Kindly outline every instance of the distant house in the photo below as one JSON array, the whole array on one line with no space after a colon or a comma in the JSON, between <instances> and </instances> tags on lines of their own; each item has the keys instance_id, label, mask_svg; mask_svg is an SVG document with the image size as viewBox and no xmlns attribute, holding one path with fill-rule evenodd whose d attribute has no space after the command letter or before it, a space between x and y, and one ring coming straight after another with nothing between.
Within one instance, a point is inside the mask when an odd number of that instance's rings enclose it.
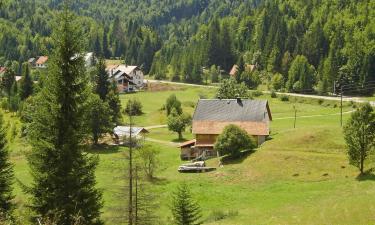
<instances>
[{"instance_id":1,"label":"distant house","mask_svg":"<svg viewBox=\"0 0 375 225\"><path fill-rule=\"evenodd\" d=\"M249 72L253 72L256 68L256 65L249 64L245 64L245 70ZM238 65L233 65L233 66L229 73L230 76L233 77L235 76L238 70Z\"/></svg>"},{"instance_id":2,"label":"distant house","mask_svg":"<svg viewBox=\"0 0 375 225\"><path fill-rule=\"evenodd\" d=\"M0 67L0 75L3 75L6 71L7 70L6 67Z\"/></svg>"},{"instance_id":3,"label":"distant house","mask_svg":"<svg viewBox=\"0 0 375 225\"><path fill-rule=\"evenodd\" d=\"M38 68L47 68L47 66L48 56L40 56L36 61L35 64L37 69Z\"/></svg>"},{"instance_id":4,"label":"distant house","mask_svg":"<svg viewBox=\"0 0 375 225\"><path fill-rule=\"evenodd\" d=\"M35 58L31 58L28 60L28 64L33 68L37 67L36 66L36 63L37 59Z\"/></svg>"},{"instance_id":5,"label":"distant house","mask_svg":"<svg viewBox=\"0 0 375 225\"><path fill-rule=\"evenodd\" d=\"M208 99L199 100L193 116L192 131L196 138L195 139L181 144L181 159L190 159L195 158L204 154L207 156L216 156L217 154L214 147L217 137L222 133L225 127L231 124L236 125L245 130L250 135L254 137L258 145L262 144L270 134L270 130L269 125L272 120L271 112L267 100L246 100L238 98L225 100L215 99L210 100Z\"/></svg>"},{"instance_id":6,"label":"distant house","mask_svg":"<svg viewBox=\"0 0 375 225\"><path fill-rule=\"evenodd\" d=\"M93 52L89 52L84 55L85 67L87 68L91 67L95 65L97 60L94 53Z\"/></svg>"},{"instance_id":7,"label":"distant house","mask_svg":"<svg viewBox=\"0 0 375 225\"><path fill-rule=\"evenodd\" d=\"M144 82L144 75L142 71L138 66L118 65L107 66L107 70L111 79L115 80L117 83L118 88L120 92L125 92L134 91L135 89L139 89L143 88Z\"/></svg>"}]
</instances>

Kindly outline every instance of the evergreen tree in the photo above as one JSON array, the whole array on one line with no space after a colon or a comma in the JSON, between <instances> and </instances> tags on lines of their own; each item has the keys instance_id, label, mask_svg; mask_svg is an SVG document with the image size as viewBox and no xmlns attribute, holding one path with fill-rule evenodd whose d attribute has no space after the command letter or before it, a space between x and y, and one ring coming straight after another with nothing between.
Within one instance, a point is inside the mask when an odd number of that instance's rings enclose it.
<instances>
[{"instance_id":1,"label":"evergreen tree","mask_svg":"<svg viewBox=\"0 0 375 225\"><path fill-rule=\"evenodd\" d=\"M4 74L2 79L1 80L1 86L5 93L5 94L9 96L11 93L12 87L15 82L16 82L15 75L14 71L11 69L7 68Z\"/></svg>"},{"instance_id":2,"label":"evergreen tree","mask_svg":"<svg viewBox=\"0 0 375 225\"><path fill-rule=\"evenodd\" d=\"M103 54L104 58L109 59L111 57L111 53L109 49L108 36L108 34L109 30L107 26L104 28L103 39L103 44L102 48L103 50Z\"/></svg>"},{"instance_id":3,"label":"evergreen tree","mask_svg":"<svg viewBox=\"0 0 375 225\"><path fill-rule=\"evenodd\" d=\"M13 197L12 190L12 186L14 177L12 164L10 163L9 154L7 147L6 130L4 126L4 122L2 114L0 114L0 222L4 222L2 220L11 218L14 206L12 202Z\"/></svg>"},{"instance_id":4,"label":"evergreen tree","mask_svg":"<svg viewBox=\"0 0 375 225\"><path fill-rule=\"evenodd\" d=\"M98 95L93 94L90 98L89 105L89 111L88 116L85 120L90 121L89 127L92 135L92 139L95 145L97 145L99 140L104 134L109 133L112 131L113 127L114 127L112 123L113 121L111 115L111 111L107 102L102 101Z\"/></svg>"},{"instance_id":5,"label":"evergreen tree","mask_svg":"<svg viewBox=\"0 0 375 225\"><path fill-rule=\"evenodd\" d=\"M108 72L106 70L106 66L105 61L103 58L99 58L99 60L96 66L96 79L95 93L98 94L101 100L105 101L107 98L108 92L109 94L110 85Z\"/></svg>"},{"instance_id":6,"label":"evergreen tree","mask_svg":"<svg viewBox=\"0 0 375 225\"><path fill-rule=\"evenodd\" d=\"M178 225L197 225L201 224L200 220L201 220L200 208L197 202L193 199L189 189L186 183L181 183L178 187L176 192L174 193L172 205L172 212L174 220L174 223Z\"/></svg>"},{"instance_id":7,"label":"evergreen tree","mask_svg":"<svg viewBox=\"0 0 375 225\"><path fill-rule=\"evenodd\" d=\"M101 224L100 216L100 210L102 206L101 192L96 189L95 170L97 163L97 158L90 157L83 152L82 144L88 135L84 120L85 116L87 99L90 92L85 75L84 61L81 53L82 37L80 30L81 25L77 21L75 16L68 9L68 5L65 1L64 9L59 15L53 36L54 44L53 52L49 62L49 72L46 83L40 93L40 100L37 104L36 110L33 114L28 135L33 149L28 159L33 180L32 186L25 190L31 195L31 209L42 218L42 224L47 220L53 220L56 224L67 225L75 224L77 217L82 224L92 225Z\"/></svg>"},{"instance_id":8,"label":"evergreen tree","mask_svg":"<svg viewBox=\"0 0 375 225\"><path fill-rule=\"evenodd\" d=\"M22 78L20 82L20 89L19 93L21 100L24 100L30 96L33 92L33 83L32 79L30 75L30 71L28 63L24 63L22 66Z\"/></svg>"},{"instance_id":9,"label":"evergreen tree","mask_svg":"<svg viewBox=\"0 0 375 225\"><path fill-rule=\"evenodd\" d=\"M94 52L96 56L100 56L100 58L103 54L101 44L99 38L99 34L97 34L94 45Z\"/></svg>"},{"instance_id":10,"label":"evergreen tree","mask_svg":"<svg viewBox=\"0 0 375 225\"><path fill-rule=\"evenodd\" d=\"M118 91L116 82L115 81L111 83L110 90L107 96L107 101L109 106L111 110L111 115L113 124L117 125L120 124L122 116L121 115L121 102L119 97L119 93Z\"/></svg>"}]
</instances>

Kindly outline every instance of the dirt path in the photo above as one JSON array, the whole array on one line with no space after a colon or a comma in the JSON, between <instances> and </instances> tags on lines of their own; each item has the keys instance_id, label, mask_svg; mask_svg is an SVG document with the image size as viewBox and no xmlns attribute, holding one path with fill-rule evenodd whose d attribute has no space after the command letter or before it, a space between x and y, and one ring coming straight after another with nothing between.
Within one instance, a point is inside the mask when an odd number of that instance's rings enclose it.
<instances>
[{"instance_id":1,"label":"dirt path","mask_svg":"<svg viewBox=\"0 0 375 225\"><path fill-rule=\"evenodd\" d=\"M335 101L341 101L340 97L333 96L329 96L309 95L305 94L289 93L277 92L277 94L281 95L285 95L299 97L328 100ZM208 85L204 85L192 84L176 82L169 81L153 80L147 80L148 82L153 83L160 83L171 84L187 86L195 87L214 88L218 88L218 86ZM373 106L375 106L375 101L369 101L367 100L349 96L344 96L343 99L344 102L349 102L351 101L359 103L364 103L368 102ZM268 91L263 91L263 93L271 93Z\"/></svg>"},{"instance_id":2,"label":"dirt path","mask_svg":"<svg viewBox=\"0 0 375 225\"><path fill-rule=\"evenodd\" d=\"M333 116L339 115L342 113L335 113L333 114L325 114L313 115L301 116L297 116L297 118L311 118L318 117ZM273 120L279 120L290 119L294 119L294 117L282 117L280 118L273 118ZM349 114L355 111L346 111L348 112L343 112L343 114Z\"/></svg>"},{"instance_id":3,"label":"dirt path","mask_svg":"<svg viewBox=\"0 0 375 225\"><path fill-rule=\"evenodd\" d=\"M146 130L150 130L160 128L164 128L168 126L166 125L153 125L155 126L151 126L145 127Z\"/></svg>"},{"instance_id":4,"label":"dirt path","mask_svg":"<svg viewBox=\"0 0 375 225\"><path fill-rule=\"evenodd\" d=\"M164 144L176 147L179 147L180 145L180 143L171 142L167 141L160 140L151 138L146 138L146 141L157 143Z\"/></svg>"}]
</instances>

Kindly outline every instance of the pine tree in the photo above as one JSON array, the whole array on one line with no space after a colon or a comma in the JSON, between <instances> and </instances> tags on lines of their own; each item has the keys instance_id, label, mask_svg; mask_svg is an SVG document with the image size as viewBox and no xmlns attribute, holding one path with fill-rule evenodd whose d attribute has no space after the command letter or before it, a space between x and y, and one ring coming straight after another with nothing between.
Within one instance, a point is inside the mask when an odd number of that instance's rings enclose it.
<instances>
[{"instance_id":1,"label":"pine tree","mask_svg":"<svg viewBox=\"0 0 375 225\"><path fill-rule=\"evenodd\" d=\"M122 117L121 114L121 102L119 97L119 93L118 91L116 82L115 81L111 83L110 90L107 96L107 101L109 106L111 110L112 122L116 125L118 125L120 122Z\"/></svg>"},{"instance_id":2,"label":"pine tree","mask_svg":"<svg viewBox=\"0 0 375 225\"><path fill-rule=\"evenodd\" d=\"M31 195L31 209L42 218L42 224L47 220L54 220L55 224L68 225L74 224L77 217L82 224L92 225L101 224L100 215L100 210L102 206L101 193L95 187L95 169L98 162L96 158L90 157L85 154L81 146L88 134L84 121L87 98L90 92L85 75L84 61L81 55L82 37L80 30L80 26L75 17L68 9L69 4L65 3L63 12L61 12L53 35L54 45L52 56L49 63L49 75L46 83L40 93L40 100L32 117L29 133L29 139L33 149L28 159L33 181L32 185L25 190Z\"/></svg>"},{"instance_id":3,"label":"pine tree","mask_svg":"<svg viewBox=\"0 0 375 225\"><path fill-rule=\"evenodd\" d=\"M99 95L102 100L105 101L109 92L110 84L109 80L109 76L106 70L105 60L103 58L99 58L99 60L96 69L96 82L95 93Z\"/></svg>"},{"instance_id":4,"label":"pine tree","mask_svg":"<svg viewBox=\"0 0 375 225\"><path fill-rule=\"evenodd\" d=\"M109 49L108 36L108 34L109 30L107 26L104 28L103 39L103 47L102 45L103 50L103 54L104 58L108 58L107 59L111 57L111 53Z\"/></svg>"},{"instance_id":5,"label":"pine tree","mask_svg":"<svg viewBox=\"0 0 375 225\"><path fill-rule=\"evenodd\" d=\"M98 95L93 94L90 98L89 109L88 118L86 118L87 121L91 121L89 127L92 135L92 139L95 145L97 145L100 138L105 134L111 132L113 126L112 122L111 111L107 102L102 101Z\"/></svg>"},{"instance_id":6,"label":"pine tree","mask_svg":"<svg viewBox=\"0 0 375 225\"><path fill-rule=\"evenodd\" d=\"M13 196L12 191L12 185L14 177L12 164L10 163L8 150L7 148L6 131L4 127L4 123L2 114L0 114L0 222L5 219L10 218L14 207L12 203Z\"/></svg>"},{"instance_id":7,"label":"pine tree","mask_svg":"<svg viewBox=\"0 0 375 225\"><path fill-rule=\"evenodd\" d=\"M11 69L8 68L4 74L3 78L1 80L1 86L5 93L9 96L11 94L11 90L14 83L16 82L15 77L15 72Z\"/></svg>"},{"instance_id":8,"label":"pine tree","mask_svg":"<svg viewBox=\"0 0 375 225\"><path fill-rule=\"evenodd\" d=\"M183 183L178 187L176 192L174 193L172 205L172 212L174 219L175 224L180 225L197 225L202 223L200 221L201 217L200 208L197 202L193 200L189 189L187 185L188 184Z\"/></svg>"},{"instance_id":9,"label":"pine tree","mask_svg":"<svg viewBox=\"0 0 375 225\"><path fill-rule=\"evenodd\" d=\"M101 44L99 38L99 33L96 37L95 43L94 46L94 52L96 56L101 56L103 55L102 50Z\"/></svg>"},{"instance_id":10,"label":"pine tree","mask_svg":"<svg viewBox=\"0 0 375 225\"><path fill-rule=\"evenodd\" d=\"M22 78L20 82L20 89L19 93L21 100L24 100L30 96L33 92L33 83L32 79L30 75L30 71L28 63L24 63L22 66Z\"/></svg>"}]
</instances>

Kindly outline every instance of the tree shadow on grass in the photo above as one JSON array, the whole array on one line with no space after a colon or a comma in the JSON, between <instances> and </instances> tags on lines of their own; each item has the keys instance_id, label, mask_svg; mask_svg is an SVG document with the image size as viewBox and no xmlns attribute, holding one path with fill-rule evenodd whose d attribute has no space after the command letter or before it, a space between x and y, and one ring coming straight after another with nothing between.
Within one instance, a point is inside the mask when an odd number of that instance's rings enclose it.
<instances>
[{"instance_id":1,"label":"tree shadow on grass","mask_svg":"<svg viewBox=\"0 0 375 225\"><path fill-rule=\"evenodd\" d=\"M119 152L120 150L120 146L116 145L113 145L101 144L99 145L94 145L89 149L85 151L92 154L114 154Z\"/></svg>"},{"instance_id":2,"label":"tree shadow on grass","mask_svg":"<svg viewBox=\"0 0 375 225\"><path fill-rule=\"evenodd\" d=\"M255 150L249 150L245 151L242 151L240 156L234 158L234 157L228 155L223 157L222 156L221 162L222 160L223 165L238 164L242 163L245 159L255 152Z\"/></svg>"},{"instance_id":3,"label":"tree shadow on grass","mask_svg":"<svg viewBox=\"0 0 375 225\"><path fill-rule=\"evenodd\" d=\"M155 185L166 185L170 183L171 182L167 180L169 179L163 178L154 177L150 179L148 179L149 182Z\"/></svg>"},{"instance_id":4,"label":"tree shadow on grass","mask_svg":"<svg viewBox=\"0 0 375 225\"><path fill-rule=\"evenodd\" d=\"M176 138L171 141L175 143L180 143L188 141L188 139L182 138L183 139Z\"/></svg>"},{"instance_id":5,"label":"tree shadow on grass","mask_svg":"<svg viewBox=\"0 0 375 225\"><path fill-rule=\"evenodd\" d=\"M370 170L364 172L364 174L359 174L356 178L356 180L361 182L362 181L375 181L375 174L373 172L374 169L370 169Z\"/></svg>"}]
</instances>

